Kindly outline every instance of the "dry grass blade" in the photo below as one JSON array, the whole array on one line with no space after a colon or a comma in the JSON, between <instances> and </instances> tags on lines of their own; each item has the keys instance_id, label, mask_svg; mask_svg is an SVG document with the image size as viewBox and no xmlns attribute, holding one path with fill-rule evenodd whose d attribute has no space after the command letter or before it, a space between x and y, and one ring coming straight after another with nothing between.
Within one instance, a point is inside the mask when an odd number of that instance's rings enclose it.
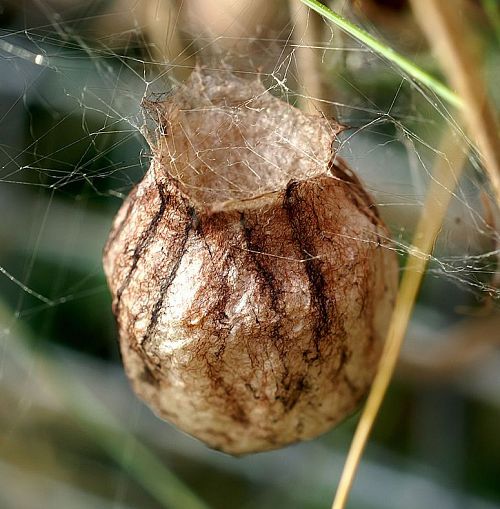
<instances>
[{"instance_id":1,"label":"dry grass blade","mask_svg":"<svg viewBox=\"0 0 500 509\"><path fill-rule=\"evenodd\" d=\"M393 374L413 307L433 246L441 227L450 201L464 165L465 153L456 149L456 144L452 133L448 132L441 143L441 152L446 156L438 155L432 178L419 222L414 235L412 245L399 290L385 347L376 376L356 430L341 477L332 509L340 509L344 508L358 466L368 438Z\"/></svg>"},{"instance_id":2,"label":"dry grass blade","mask_svg":"<svg viewBox=\"0 0 500 509\"><path fill-rule=\"evenodd\" d=\"M327 103L320 100L324 98L324 89L321 76L321 54L315 47L321 41L322 37L321 31L322 25L322 20L320 16L314 12L306 8L300 0L289 0L289 6L290 14L293 24L293 32L292 37L296 45L295 54L299 82L302 90L299 99L299 106L304 112L312 114L319 113L323 113L328 114Z\"/></svg>"},{"instance_id":3,"label":"dry grass blade","mask_svg":"<svg viewBox=\"0 0 500 509\"><path fill-rule=\"evenodd\" d=\"M500 154L499 131L493 108L489 103L480 65L474 53L469 29L460 13L464 11L465 3L461 0L454 2L445 2L437 0L412 0L411 5L421 28L426 35L432 47L440 61L449 80L464 101L463 119L469 135L477 144L498 203L500 203Z\"/></svg>"},{"instance_id":4,"label":"dry grass blade","mask_svg":"<svg viewBox=\"0 0 500 509\"><path fill-rule=\"evenodd\" d=\"M449 134L444 141L441 151L448 157L438 160L415 235L400 287L385 349L370 393L355 434L343 472L332 508L340 509L344 508L364 448L394 371L411 313L430 254L444 218L450 200L464 162L464 154L453 149L451 138ZM492 110L488 108L487 94L481 79L480 67L467 43L466 28L457 14L458 6L435 0L412 0L412 5L421 25L439 55L450 80L455 86L464 102L463 116L481 151L494 192L500 203L500 148L498 142L498 131Z\"/></svg>"}]
</instances>

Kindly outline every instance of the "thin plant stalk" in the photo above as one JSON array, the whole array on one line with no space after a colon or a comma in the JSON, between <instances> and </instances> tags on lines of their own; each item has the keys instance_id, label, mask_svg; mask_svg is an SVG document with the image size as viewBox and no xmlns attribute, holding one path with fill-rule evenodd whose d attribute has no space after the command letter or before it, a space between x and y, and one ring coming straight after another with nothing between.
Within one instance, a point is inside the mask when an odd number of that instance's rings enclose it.
<instances>
[{"instance_id":1,"label":"thin plant stalk","mask_svg":"<svg viewBox=\"0 0 500 509\"><path fill-rule=\"evenodd\" d=\"M448 158L438 159L421 216L416 230L399 290L386 342L377 373L353 439L332 507L338 509L344 508L363 451L393 374L412 311L433 246L439 232L464 163L465 153L453 149L451 133L444 138L442 151ZM461 53L464 43L453 46L461 32L457 31L453 33L443 14L446 10L454 11L450 3L433 0L412 0L413 8L420 11L422 25L426 24L434 11L441 24L440 37L435 37L432 29L427 27L429 40L445 39L443 43L453 61L451 64L446 61L446 52L441 51L442 59L451 81L458 90L457 94L398 53L316 0L300 0L305 4L328 19L379 54L397 65L410 76L428 87L441 97L462 110L469 125L473 131L484 118L486 95L480 85L470 84L479 74L471 71L475 61L469 52ZM486 163L494 191L499 196L497 181L500 176L496 169L495 153L498 149L498 130L494 129L484 134L485 126L492 126L489 118L476 138ZM423 5L433 4L434 9L431 13ZM476 96L471 102L471 91L476 91ZM455 12L453 18L458 19Z\"/></svg>"},{"instance_id":2,"label":"thin plant stalk","mask_svg":"<svg viewBox=\"0 0 500 509\"><path fill-rule=\"evenodd\" d=\"M141 12L144 25L143 30L147 40L150 44L150 51L153 61L161 66L167 64L166 69L178 80L186 79L190 74L195 63L190 50L182 40L178 27L183 6L175 0L140 0L135 8Z\"/></svg>"},{"instance_id":3,"label":"thin plant stalk","mask_svg":"<svg viewBox=\"0 0 500 509\"><path fill-rule=\"evenodd\" d=\"M474 53L471 34L460 12L465 6L461 0L457 0L453 3L440 0L410 0L416 18L438 58L450 82L462 98L464 106L462 110L463 120L469 136L476 143L498 204L500 205L500 147L499 128L495 114L495 109L489 102L480 64Z\"/></svg>"},{"instance_id":4,"label":"thin plant stalk","mask_svg":"<svg viewBox=\"0 0 500 509\"><path fill-rule=\"evenodd\" d=\"M438 154L430 185L420 218L416 229L399 289L384 349L374 381L355 432L337 490L332 509L344 509L364 448L392 377L418 292L436 239L440 230L450 201L452 197L464 165L466 155L463 151L457 150L456 143L451 131L447 131L442 142L441 150L442 154Z\"/></svg>"},{"instance_id":5,"label":"thin plant stalk","mask_svg":"<svg viewBox=\"0 0 500 509\"><path fill-rule=\"evenodd\" d=\"M321 113L328 114L327 102L322 100L326 99L324 96L324 88L321 76L321 54L314 48L321 40L321 28L322 18L318 15L305 7L300 0L288 0L290 15L293 25L293 30L292 37L296 46L295 51L295 58L298 74L298 79L301 89L298 106L305 112L310 114Z\"/></svg>"},{"instance_id":6,"label":"thin plant stalk","mask_svg":"<svg viewBox=\"0 0 500 509\"><path fill-rule=\"evenodd\" d=\"M374 37L364 30L316 0L300 0L306 5L364 44L378 54L395 64L402 70L418 82L426 86L437 95L456 107L463 107L462 99L445 85L434 77L394 50L389 46Z\"/></svg>"}]
</instances>

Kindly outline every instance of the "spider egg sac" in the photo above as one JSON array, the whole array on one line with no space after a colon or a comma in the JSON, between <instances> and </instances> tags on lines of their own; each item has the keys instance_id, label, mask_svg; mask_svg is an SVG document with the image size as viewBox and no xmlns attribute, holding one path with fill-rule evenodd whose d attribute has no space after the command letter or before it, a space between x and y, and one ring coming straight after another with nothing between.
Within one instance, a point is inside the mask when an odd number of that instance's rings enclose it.
<instances>
[{"instance_id":1,"label":"spider egg sac","mask_svg":"<svg viewBox=\"0 0 500 509\"><path fill-rule=\"evenodd\" d=\"M351 170L335 154L331 146L342 128L334 121L304 113L270 94L258 80L244 80L227 71L210 71L199 68L163 102L144 102L154 124L151 167L123 204L116 217L104 253L104 268L111 291L125 369L135 391L158 415L212 447L235 455L272 449L320 435L353 412L368 389L377 367L394 302L398 269L395 253L387 245L388 232L373 202Z\"/></svg>"}]
</instances>

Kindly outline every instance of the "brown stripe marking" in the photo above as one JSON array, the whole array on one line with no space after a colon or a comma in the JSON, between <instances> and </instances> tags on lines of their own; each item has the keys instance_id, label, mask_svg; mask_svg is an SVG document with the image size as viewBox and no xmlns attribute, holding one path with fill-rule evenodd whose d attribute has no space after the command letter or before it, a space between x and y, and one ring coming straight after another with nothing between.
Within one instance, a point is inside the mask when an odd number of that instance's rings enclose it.
<instances>
[{"instance_id":1,"label":"brown stripe marking","mask_svg":"<svg viewBox=\"0 0 500 509\"><path fill-rule=\"evenodd\" d=\"M243 212L240 212L240 223L243 230L245 240L248 254L259 276L260 281L267 289L271 308L278 318L277 322L272 325L271 336L274 340L274 344L278 352L284 372L278 385L278 392L275 398L283 404L285 412L291 411L298 401L302 393L309 389L309 386L305 375L301 375L291 376L288 364L288 353L286 350L285 339L281 331L283 317L284 319L283 307L280 301L282 294L282 286L271 270L266 265L263 261L262 256L266 256L264 247L255 234L259 226L251 225Z\"/></svg>"},{"instance_id":2,"label":"brown stripe marking","mask_svg":"<svg viewBox=\"0 0 500 509\"><path fill-rule=\"evenodd\" d=\"M152 220L146 229L141 235L139 239L132 255L132 263L130 269L116 294L116 304L114 308L115 315L118 311L123 293L129 284L133 275L137 268L140 259L143 253L154 238L161 219L162 218L169 203L171 195L166 195L165 191L162 185L158 183L157 186L160 198L160 206L158 210L155 214Z\"/></svg>"},{"instance_id":3,"label":"brown stripe marking","mask_svg":"<svg viewBox=\"0 0 500 509\"><path fill-rule=\"evenodd\" d=\"M160 295L153 307L153 308L146 332L143 337L141 348L144 349L151 337L151 335L158 321L159 315L161 309L167 292L176 276L177 272L186 250L186 245L192 230L196 223L197 215L194 207L190 206L187 206L187 211L188 219L183 233L178 246L173 253L171 249L169 253L169 258L174 261L173 265L167 277L162 282L160 288Z\"/></svg>"},{"instance_id":4,"label":"brown stripe marking","mask_svg":"<svg viewBox=\"0 0 500 509\"><path fill-rule=\"evenodd\" d=\"M307 208L311 207L312 203L304 203L304 199L299 196L298 189L301 183L297 181L290 181L286 188L283 203L283 207L286 212L291 228L293 238L305 258L304 266L309 282L309 287L312 305L315 311L316 317L313 333L315 353L310 360L314 361L320 358L320 340L331 331L331 324L332 304L326 293L326 282L322 270L323 261L315 259L316 251L312 238L315 233L311 230L318 227L307 220Z\"/></svg>"}]
</instances>

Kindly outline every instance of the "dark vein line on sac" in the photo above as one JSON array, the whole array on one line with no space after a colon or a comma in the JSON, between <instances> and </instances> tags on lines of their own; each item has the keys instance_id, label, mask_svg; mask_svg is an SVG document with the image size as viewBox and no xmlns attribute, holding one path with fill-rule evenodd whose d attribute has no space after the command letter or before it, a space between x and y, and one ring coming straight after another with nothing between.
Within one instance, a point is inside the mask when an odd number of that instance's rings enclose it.
<instances>
[{"instance_id":1,"label":"dark vein line on sac","mask_svg":"<svg viewBox=\"0 0 500 509\"><path fill-rule=\"evenodd\" d=\"M252 228L249 224L243 212L240 212L240 224L243 230L245 240L247 247L247 251L251 259L262 279L265 283L269 291L271 308L277 315L281 317L281 312L279 308L279 292L276 279L272 272L266 268L264 264L259 259L259 253L265 252L262 248L254 239L252 232Z\"/></svg>"},{"instance_id":2,"label":"dark vein line on sac","mask_svg":"<svg viewBox=\"0 0 500 509\"><path fill-rule=\"evenodd\" d=\"M154 237L159 225L160 221L164 214L168 204L168 198L162 185L158 184L157 186L160 198L160 206L158 210L147 228L142 234L134 250L132 257L132 264L128 273L117 292L116 296L117 300L117 307L119 306L122 295L124 291L129 284L133 275L136 270L142 254Z\"/></svg>"},{"instance_id":3,"label":"dark vein line on sac","mask_svg":"<svg viewBox=\"0 0 500 509\"><path fill-rule=\"evenodd\" d=\"M171 258L176 260L167 278L162 283L160 289L160 295L153 308L146 332L143 337L141 345L142 349L146 345L158 321L160 311L164 301L166 293L171 285L176 276L179 267L186 251L186 245L196 220L196 213L194 207L187 207L187 213L189 216L180 244Z\"/></svg>"},{"instance_id":4,"label":"dark vein line on sac","mask_svg":"<svg viewBox=\"0 0 500 509\"><path fill-rule=\"evenodd\" d=\"M317 315L314 330L314 337L316 353L319 358L320 352L319 343L321 339L330 329L331 322L329 308L329 301L325 294L326 284L321 268L322 263L314 258L316 255L314 246L308 237L308 231L313 227L301 220L300 213L304 207L297 203L301 200L297 195L296 190L299 185L298 181L291 181L286 188L283 205L290 223L293 238L306 258L304 265L309 282L309 286L312 304L314 306ZM313 206L312 202L309 206Z\"/></svg>"},{"instance_id":5,"label":"dark vein line on sac","mask_svg":"<svg viewBox=\"0 0 500 509\"><path fill-rule=\"evenodd\" d=\"M260 277L261 283L267 288L270 302L270 306L279 320L272 327L271 334L278 352L284 372L281 377L280 386L280 390L276 393L275 398L280 401L283 405L285 412L291 411L297 403L301 395L307 388L307 381L305 376L291 376L289 366L287 360L287 352L283 350L283 344L285 340L281 331L284 314L280 301L282 290L280 283L271 270L261 261L260 254L265 251L262 245L255 237L254 232L258 227L252 227L249 223L243 212L240 212L240 224L243 230L248 253ZM247 384L253 394L254 398L256 397L254 392L251 388L250 384Z\"/></svg>"}]
</instances>

